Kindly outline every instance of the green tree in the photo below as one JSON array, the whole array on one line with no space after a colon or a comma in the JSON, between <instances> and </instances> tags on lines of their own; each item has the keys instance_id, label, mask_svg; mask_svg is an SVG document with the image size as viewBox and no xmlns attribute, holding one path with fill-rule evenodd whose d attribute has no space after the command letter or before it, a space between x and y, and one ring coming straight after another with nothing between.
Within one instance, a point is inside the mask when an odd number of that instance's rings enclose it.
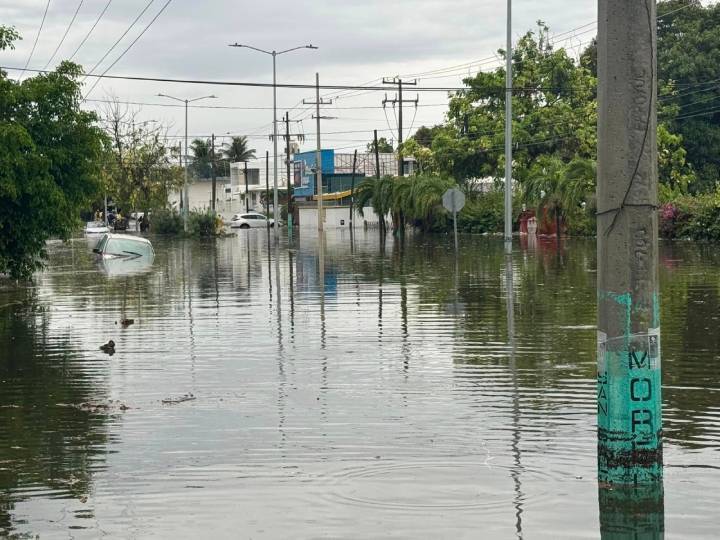
<instances>
[{"instance_id":1,"label":"green tree","mask_svg":"<svg viewBox=\"0 0 720 540\"><path fill-rule=\"evenodd\" d=\"M137 120L138 111L130 109L113 99L106 108L104 118L105 128L111 142L104 168L104 190L122 209L141 210L148 215L151 210L166 207L169 194L181 186L183 178L182 168L173 163L174 152L178 149L169 148L164 144L165 132L163 126Z\"/></svg>"},{"instance_id":2,"label":"green tree","mask_svg":"<svg viewBox=\"0 0 720 540\"><path fill-rule=\"evenodd\" d=\"M565 162L577 156L589 158L594 155L596 144L596 107L594 99L596 80L588 70L578 65L563 49L555 50L549 42L547 26L540 22L537 30L526 33L519 41L513 52L514 90L513 96L514 176L521 183L525 181L534 162L539 156L556 154ZM435 161L441 173L454 177L461 183L471 178L486 177L500 178L504 174L505 68L499 68L491 72L482 72L466 80L467 89L457 93L451 98L445 126L434 134L432 145Z\"/></svg>"},{"instance_id":3,"label":"green tree","mask_svg":"<svg viewBox=\"0 0 720 540\"><path fill-rule=\"evenodd\" d=\"M248 141L246 136L232 136L231 142L226 144L223 149L223 154L226 160L231 163L248 161L254 159L256 150L249 148Z\"/></svg>"},{"instance_id":4,"label":"green tree","mask_svg":"<svg viewBox=\"0 0 720 540\"><path fill-rule=\"evenodd\" d=\"M201 139L197 138L192 141L190 146L193 157L193 161L191 167L195 176L199 178L210 178L212 174L211 140L207 139Z\"/></svg>"},{"instance_id":5,"label":"green tree","mask_svg":"<svg viewBox=\"0 0 720 540\"><path fill-rule=\"evenodd\" d=\"M79 225L79 214L95 197L100 187L101 164L106 138L101 129L96 126L97 115L80 109L81 97L79 78L83 71L77 64L62 62L55 71L26 79L19 83L0 70L0 272L16 277L28 277L42 264L46 240L52 237L67 239ZM18 36L13 28L0 27L0 49L11 49Z\"/></svg>"},{"instance_id":6,"label":"green tree","mask_svg":"<svg viewBox=\"0 0 720 540\"><path fill-rule=\"evenodd\" d=\"M670 132L681 135L687 154L687 160L697 174L697 183L690 188L695 191L712 191L720 177L720 90L718 83L717 67L720 63L720 5L715 3L703 6L699 0L671 0L658 4L658 71L661 103L677 107L673 114L660 116L669 122Z\"/></svg>"},{"instance_id":7,"label":"green tree","mask_svg":"<svg viewBox=\"0 0 720 540\"><path fill-rule=\"evenodd\" d=\"M380 137L377 142L378 152L381 153L391 153L394 151L391 143L384 137ZM367 149L368 153L375 153L375 141L373 140L367 144Z\"/></svg>"},{"instance_id":8,"label":"green tree","mask_svg":"<svg viewBox=\"0 0 720 540\"><path fill-rule=\"evenodd\" d=\"M593 160L576 158L566 164L557 156L553 155L539 156L533 165L526 181L523 185L525 201L535 205L539 216L547 215L555 220L556 232L558 239L562 232L562 227L571 213L578 211L582 203L588 203L588 199L594 195L596 174Z\"/></svg>"}]
</instances>

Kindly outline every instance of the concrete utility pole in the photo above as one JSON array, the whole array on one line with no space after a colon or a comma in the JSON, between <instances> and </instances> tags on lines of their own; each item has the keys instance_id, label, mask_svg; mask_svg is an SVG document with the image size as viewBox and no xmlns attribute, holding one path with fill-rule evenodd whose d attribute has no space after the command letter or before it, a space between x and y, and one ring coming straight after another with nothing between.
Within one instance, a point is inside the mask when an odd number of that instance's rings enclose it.
<instances>
[{"instance_id":1,"label":"concrete utility pole","mask_svg":"<svg viewBox=\"0 0 720 540\"><path fill-rule=\"evenodd\" d=\"M290 233L293 226L293 190L294 188L291 168L292 162L291 157L291 144L292 138L296 138L299 142L304 140L304 134L290 134L290 122L289 113L287 111L283 120L285 124L286 131L284 136L286 143L286 170L287 174L288 220L288 228ZM295 120L292 122L300 122L299 120Z\"/></svg>"},{"instance_id":2,"label":"concrete utility pole","mask_svg":"<svg viewBox=\"0 0 720 540\"><path fill-rule=\"evenodd\" d=\"M212 194L211 209L214 214L216 210L216 174L215 151L215 136L213 133L211 136L211 146L210 150L211 158L211 173L212 177L211 196Z\"/></svg>"},{"instance_id":3,"label":"concrete utility pole","mask_svg":"<svg viewBox=\"0 0 720 540\"><path fill-rule=\"evenodd\" d=\"M505 196L504 200L505 208L504 236L506 252L512 252L512 92L513 81L512 66L512 0L507 0L507 27L506 60L506 104L505 127L506 131L505 138Z\"/></svg>"},{"instance_id":4,"label":"concrete utility pole","mask_svg":"<svg viewBox=\"0 0 720 540\"><path fill-rule=\"evenodd\" d=\"M268 217L267 224L268 229L270 228L269 213L269 151L266 151L266 205ZM274 216L275 221L275 225L276 229L279 226L277 222L277 215Z\"/></svg>"},{"instance_id":5,"label":"concrete utility pole","mask_svg":"<svg viewBox=\"0 0 720 540\"><path fill-rule=\"evenodd\" d=\"M249 211L249 185L248 174L247 161L245 161L244 164L244 169L245 191L245 199L246 213L250 212Z\"/></svg>"},{"instance_id":6,"label":"concrete utility pole","mask_svg":"<svg viewBox=\"0 0 720 540\"><path fill-rule=\"evenodd\" d=\"M312 117L316 119L316 140L317 144L316 151L316 186L318 201L317 210L318 218L318 230L322 232L324 223L323 205L322 166L321 133L321 119L332 119L332 117L324 117L320 115L320 105L332 104L331 100L321 99L320 94L319 73L316 73L316 97L315 101L303 100L303 104L312 104L316 105L316 114Z\"/></svg>"},{"instance_id":7,"label":"concrete utility pole","mask_svg":"<svg viewBox=\"0 0 720 540\"><path fill-rule=\"evenodd\" d=\"M396 77L391 79L383 78L383 84L392 84L398 86L398 94L396 98L392 99L388 99L386 95L382 102L383 108L389 103L393 105L399 104L398 113L398 176L403 176L403 158L401 154L400 148L403 142L403 103L413 103L417 109L419 101L419 95L413 100L403 100L403 85L418 85L416 80L409 82Z\"/></svg>"},{"instance_id":8,"label":"concrete utility pole","mask_svg":"<svg viewBox=\"0 0 720 540\"><path fill-rule=\"evenodd\" d=\"M378 134L376 128L374 131L374 150L376 166L376 178L379 179L381 175L380 174L379 148L378 147Z\"/></svg>"},{"instance_id":9,"label":"concrete utility pole","mask_svg":"<svg viewBox=\"0 0 720 540\"><path fill-rule=\"evenodd\" d=\"M352 173L351 182L350 206L349 211L349 224L352 232L353 226L354 200L355 186L355 182L357 163L357 148L354 152Z\"/></svg>"},{"instance_id":10,"label":"concrete utility pole","mask_svg":"<svg viewBox=\"0 0 720 540\"><path fill-rule=\"evenodd\" d=\"M599 0L598 65L598 210L597 228L598 248L598 474L601 483L638 485L662 482L661 362L658 273L658 223L656 113L657 94L656 41L656 0L629 2L625 0Z\"/></svg>"}]
</instances>

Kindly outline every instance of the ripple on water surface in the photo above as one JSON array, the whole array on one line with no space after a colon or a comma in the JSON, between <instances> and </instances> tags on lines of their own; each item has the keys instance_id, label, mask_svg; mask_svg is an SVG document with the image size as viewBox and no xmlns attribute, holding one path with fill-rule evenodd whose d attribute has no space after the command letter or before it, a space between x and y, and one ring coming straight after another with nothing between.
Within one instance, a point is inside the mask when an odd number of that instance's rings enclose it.
<instances>
[{"instance_id":1,"label":"ripple on water surface","mask_svg":"<svg viewBox=\"0 0 720 540\"><path fill-rule=\"evenodd\" d=\"M38 535L42 538L183 538L212 537L561 538L595 538L614 517L598 506L595 465L595 248L591 242L520 244L508 264L501 241L464 237L457 262L443 238L409 238L403 243L378 243L377 232L328 233L322 241L302 235L289 247L285 238L276 250L265 231L243 231L235 237L209 242L154 240L157 255L152 268L124 276L97 264L85 240L50 245L50 266L29 286L0 285L0 535ZM711 537L719 524L716 518L720 413L718 368L720 295L720 256L704 248L669 244L661 249L664 386L666 448L665 514L655 521L682 538ZM111 338L116 344L113 356L98 349Z\"/></svg>"}]
</instances>

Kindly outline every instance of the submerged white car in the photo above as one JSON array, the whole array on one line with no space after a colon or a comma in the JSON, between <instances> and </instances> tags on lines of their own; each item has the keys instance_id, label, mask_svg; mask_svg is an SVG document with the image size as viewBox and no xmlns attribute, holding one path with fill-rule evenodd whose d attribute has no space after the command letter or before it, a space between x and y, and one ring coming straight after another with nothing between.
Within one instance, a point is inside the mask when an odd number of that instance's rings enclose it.
<instances>
[{"instance_id":1,"label":"submerged white car","mask_svg":"<svg viewBox=\"0 0 720 540\"><path fill-rule=\"evenodd\" d=\"M152 245L149 240L140 237L121 234L105 234L96 245L93 252L105 258L115 258L134 259L143 258L150 259L154 258L154 251Z\"/></svg>"},{"instance_id":2,"label":"submerged white car","mask_svg":"<svg viewBox=\"0 0 720 540\"><path fill-rule=\"evenodd\" d=\"M274 219L269 219L262 214L251 212L247 213L241 214L235 214L232 218L230 224L230 228L239 228L243 229L252 228L266 228L269 222L270 227L274 227Z\"/></svg>"}]
</instances>

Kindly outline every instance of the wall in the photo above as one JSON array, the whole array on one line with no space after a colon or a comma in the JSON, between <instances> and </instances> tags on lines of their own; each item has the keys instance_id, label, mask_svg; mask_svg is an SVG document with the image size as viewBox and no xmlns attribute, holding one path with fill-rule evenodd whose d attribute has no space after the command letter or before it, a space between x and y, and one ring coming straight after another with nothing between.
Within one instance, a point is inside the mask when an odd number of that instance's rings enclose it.
<instances>
[{"instance_id":1,"label":"wall","mask_svg":"<svg viewBox=\"0 0 720 540\"><path fill-rule=\"evenodd\" d=\"M349 206L330 206L324 208L325 219L324 224L325 229L349 229ZM317 208L301 207L299 210L299 226L301 230L317 230L318 225L317 214ZM358 210L354 210L353 223L354 228L363 228L367 224L368 227L377 227L379 224L379 219L371 207L366 207L364 210L364 216L361 216ZM389 222L389 216L385 219Z\"/></svg>"}]
</instances>

